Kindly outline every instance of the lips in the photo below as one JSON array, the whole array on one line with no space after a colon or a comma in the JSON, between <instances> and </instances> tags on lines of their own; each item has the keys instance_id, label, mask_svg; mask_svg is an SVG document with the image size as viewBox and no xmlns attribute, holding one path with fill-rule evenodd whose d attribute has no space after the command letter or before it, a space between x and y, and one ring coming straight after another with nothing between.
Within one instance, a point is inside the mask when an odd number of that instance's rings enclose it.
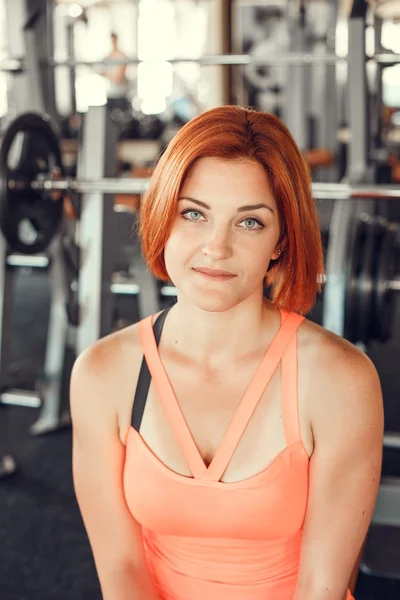
<instances>
[{"instance_id":1,"label":"lips","mask_svg":"<svg viewBox=\"0 0 400 600\"><path fill-rule=\"evenodd\" d=\"M210 269L206 268L195 268L194 270L200 273L202 273L209 276L213 276L218 277L218 276L225 277L232 277L235 275L232 273L227 271Z\"/></svg>"},{"instance_id":2,"label":"lips","mask_svg":"<svg viewBox=\"0 0 400 600\"><path fill-rule=\"evenodd\" d=\"M206 280L210 281L219 282L228 281L237 276L232 273L226 271L220 270L216 270L204 268L195 268L194 270L198 276Z\"/></svg>"}]
</instances>

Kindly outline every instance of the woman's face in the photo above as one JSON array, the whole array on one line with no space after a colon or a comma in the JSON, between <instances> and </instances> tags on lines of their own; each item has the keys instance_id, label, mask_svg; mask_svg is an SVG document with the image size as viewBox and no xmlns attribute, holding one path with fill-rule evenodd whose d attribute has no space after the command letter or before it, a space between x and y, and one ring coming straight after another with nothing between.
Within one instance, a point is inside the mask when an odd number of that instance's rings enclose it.
<instances>
[{"instance_id":1,"label":"woman's face","mask_svg":"<svg viewBox=\"0 0 400 600\"><path fill-rule=\"evenodd\" d=\"M278 258L280 223L277 207L266 174L259 163L248 160L224 160L204 157L195 163L184 182L178 201L176 219L164 251L165 264L170 278L177 289L179 296L183 295L197 306L208 311L225 311L255 294L259 299L264 277L271 259ZM195 270L204 268L222 270L232 274L231 278L219 279L206 277Z\"/></svg>"}]
</instances>

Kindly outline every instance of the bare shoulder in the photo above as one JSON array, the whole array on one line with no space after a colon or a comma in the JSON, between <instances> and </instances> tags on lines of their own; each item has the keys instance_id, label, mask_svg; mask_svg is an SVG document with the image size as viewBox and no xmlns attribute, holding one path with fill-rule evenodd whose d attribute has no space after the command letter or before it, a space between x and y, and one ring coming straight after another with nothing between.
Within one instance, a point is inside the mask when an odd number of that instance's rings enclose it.
<instances>
[{"instance_id":1,"label":"bare shoulder","mask_svg":"<svg viewBox=\"0 0 400 600\"><path fill-rule=\"evenodd\" d=\"M102 338L89 347L77 358L72 371L70 387L70 398L72 419L74 428L78 429L95 420L97 425L101 423L107 427L111 423L116 426L121 441L125 440L130 418L137 381L143 356L139 337L138 322Z\"/></svg>"},{"instance_id":2,"label":"bare shoulder","mask_svg":"<svg viewBox=\"0 0 400 600\"><path fill-rule=\"evenodd\" d=\"M345 392L348 385L360 387L375 385L379 385L379 378L375 366L368 356L351 343L343 338L308 320L304 320L299 330L299 353L305 363L312 372L313 377L318 384L328 385L336 391L340 390Z\"/></svg>"},{"instance_id":3,"label":"bare shoulder","mask_svg":"<svg viewBox=\"0 0 400 600\"><path fill-rule=\"evenodd\" d=\"M105 385L117 375L124 371L126 364L131 362L140 347L138 328L138 323L135 324L101 338L82 352L77 359L74 365L73 372L73 376L89 380L93 383L100 381L102 385Z\"/></svg>"},{"instance_id":4,"label":"bare shoulder","mask_svg":"<svg viewBox=\"0 0 400 600\"><path fill-rule=\"evenodd\" d=\"M358 435L361 429L364 432L374 430L376 436L381 436L383 429L383 406L381 388L378 373L373 363L367 355L343 338L306 319L299 329L299 376L303 372L308 385L307 410L314 435L320 431L324 433L329 429L344 437L348 435Z\"/></svg>"}]
</instances>

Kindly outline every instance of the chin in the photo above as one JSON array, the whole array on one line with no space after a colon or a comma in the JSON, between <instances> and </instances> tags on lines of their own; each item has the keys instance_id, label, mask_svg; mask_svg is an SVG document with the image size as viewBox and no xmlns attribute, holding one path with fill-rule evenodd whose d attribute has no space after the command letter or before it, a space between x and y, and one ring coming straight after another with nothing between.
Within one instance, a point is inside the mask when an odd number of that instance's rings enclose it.
<instances>
[{"instance_id":1,"label":"chin","mask_svg":"<svg viewBox=\"0 0 400 600\"><path fill-rule=\"evenodd\" d=\"M178 292L178 296L181 298L185 297L185 302L192 304L197 308L206 312L211 312L220 313L228 311L245 300L245 297L241 297L234 293L223 292L220 290L200 289L186 283L181 284L183 285L176 285Z\"/></svg>"},{"instance_id":2,"label":"chin","mask_svg":"<svg viewBox=\"0 0 400 600\"><path fill-rule=\"evenodd\" d=\"M204 312L211 313L223 313L228 311L235 307L237 304L236 302L232 303L222 302L201 301L197 300L190 300L196 308Z\"/></svg>"}]
</instances>

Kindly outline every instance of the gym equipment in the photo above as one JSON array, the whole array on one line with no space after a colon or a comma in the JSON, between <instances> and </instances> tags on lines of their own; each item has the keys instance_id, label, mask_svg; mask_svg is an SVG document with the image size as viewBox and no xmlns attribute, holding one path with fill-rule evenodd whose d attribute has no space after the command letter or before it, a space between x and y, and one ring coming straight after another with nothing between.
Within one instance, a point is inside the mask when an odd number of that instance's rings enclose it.
<instances>
[{"instance_id":1,"label":"gym equipment","mask_svg":"<svg viewBox=\"0 0 400 600\"><path fill-rule=\"evenodd\" d=\"M378 340L384 342L390 338L395 306L394 299L399 286L399 280L396 280L400 263L398 234L400 230L400 225L386 222L383 218L364 215L355 224L349 243L349 251L346 263L347 269L346 276L347 282L345 294L345 321L344 325L345 337L353 342L362 342L367 346L371 340Z\"/></svg>"},{"instance_id":2,"label":"gym equipment","mask_svg":"<svg viewBox=\"0 0 400 600\"><path fill-rule=\"evenodd\" d=\"M148 182L147 178L105 178L99 177L87 180L64 177L64 169L61 158L60 141L49 118L33 113L17 117L6 130L0 153L0 167L1 213L6 217L0 221L0 225L6 238L14 249L27 254L43 251L50 243L61 221L63 200L66 192L84 194L100 192L106 194L141 194L146 188ZM313 196L318 199L329 199L333 200L365 198L384 199L398 199L400 195L398 186L352 185L344 183L317 183L312 186ZM17 142L20 132L30 132L31 129L38 138L47 144L44 149L28 142L23 151L23 155L29 152L29 159L24 163L22 159L16 168L9 168L8 164L10 151ZM30 219L31 212L35 218L35 228L39 239L31 244L20 239L8 226L7 216L14 211L18 213L19 220Z\"/></svg>"},{"instance_id":3,"label":"gym equipment","mask_svg":"<svg viewBox=\"0 0 400 600\"><path fill-rule=\"evenodd\" d=\"M359 204L339 200L334 204L330 228L326 262L326 282L324 292L324 326L354 343L367 347L371 341L386 341L391 337L395 304L394 300L396 292L400 292L400 225L388 222L381 217L373 217L370 213L364 212L369 202L360 200Z\"/></svg>"},{"instance_id":4,"label":"gym equipment","mask_svg":"<svg viewBox=\"0 0 400 600\"><path fill-rule=\"evenodd\" d=\"M0 226L9 244L15 251L25 254L35 254L41 252L47 248L58 229L62 219L64 195L62 191L50 191L39 192L24 184L24 180L39 180L40 176L51 173L53 179L64 176L59 139L55 127L49 118L35 113L27 113L16 118L6 130L0 151Z\"/></svg>"},{"instance_id":5,"label":"gym equipment","mask_svg":"<svg viewBox=\"0 0 400 600\"><path fill-rule=\"evenodd\" d=\"M240 65L244 66L252 64L260 66L291 65L330 64L346 64L347 59L332 53L323 55L298 52L289 52L280 54L258 57L246 54L225 54L205 55L196 58L184 57L179 57L168 59L171 64L194 63L204 66L233 66ZM123 58L94 61L86 61L70 59L62 60L48 58L40 63L45 67L75 67L79 66L96 67L109 67L121 65L135 65L146 61L133 58ZM9 72L23 72L25 68L25 62L23 58L11 58L0 61L0 71ZM400 62L400 55L382 52L373 56L368 60L382 64L395 64ZM152 62L165 62L165 58L160 57L159 59L152 59Z\"/></svg>"},{"instance_id":6,"label":"gym equipment","mask_svg":"<svg viewBox=\"0 0 400 600\"><path fill-rule=\"evenodd\" d=\"M251 55L241 54L226 54L204 55L198 58L182 57L167 59L170 64L190 63L194 63L204 66L214 66L218 65L223 66L247 65L252 64L261 66L272 65L307 65L314 62L319 62L335 64L339 62L346 63L345 59L339 57L335 54L330 54L322 56L296 52L288 52L280 55L264 57L256 57ZM133 58L126 58L111 59L96 61L84 61L72 59L60 60L50 58L42 63L45 67L58 67L62 66L71 67L83 66L94 67L109 67L121 65L136 65L146 61ZM0 61L0 70L8 72L20 72L25 70L25 63L24 59L15 58ZM152 60L152 62L165 62L165 58L161 58ZM382 60L381 56L377 59Z\"/></svg>"},{"instance_id":7,"label":"gym equipment","mask_svg":"<svg viewBox=\"0 0 400 600\"><path fill-rule=\"evenodd\" d=\"M399 223L389 223L381 204L367 194L357 202L349 203L343 201L335 203L330 227L327 257L327 281L324 292L323 325L342 335L349 335L362 350L366 350L369 342L374 339L384 341L390 336L393 322L393 297L399 289ZM367 3L353 3L348 24L349 39L347 93L348 124L350 133L346 179L346 184L357 185L375 182L379 171L373 158L381 151L378 133L381 129L378 120L372 121L370 116L382 114L379 106L371 106L367 91L365 37ZM378 497L359 568L365 573L392 578L400 578L400 478L381 478ZM400 448L400 433L386 432L383 441L384 448ZM381 91L381 69L377 68L377 89ZM399 56L393 55L391 60L387 57L389 64L399 62ZM376 49L380 51L380 33L376 38ZM350 255L352 250L363 255L359 257Z\"/></svg>"},{"instance_id":8,"label":"gym equipment","mask_svg":"<svg viewBox=\"0 0 400 600\"><path fill-rule=\"evenodd\" d=\"M381 237L377 260L376 275L374 288L375 292L373 313L375 318L375 336L379 330L380 340L385 341L390 338L392 323L393 323L395 306L395 292L400 291L399 282L395 280L398 269L399 255L398 226L388 225L385 228Z\"/></svg>"},{"instance_id":9,"label":"gym equipment","mask_svg":"<svg viewBox=\"0 0 400 600\"><path fill-rule=\"evenodd\" d=\"M344 183L318 183L313 185L313 194L316 198L335 199L334 213L331 220L330 241L327 254L326 297L327 314L337 323L324 323L328 328L356 343L368 344L373 339L386 340L390 332L393 315L393 295L399 289L398 272L398 246L396 225L372 219L374 202L378 199L400 199L398 186L351 185ZM97 197L100 206L103 195L143 193L148 179L103 178L101 168L86 179L62 178L63 169L59 141L49 119L33 114L19 116L6 132L5 145L0 152L2 159L0 172L4 178L1 184L3 210L0 225L10 246L19 252L32 253L37 246L42 250L48 246L59 228L62 212L62 205L65 193L79 194L84 198ZM10 169L7 163L8 157L18 135L27 128L26 122L35 135L30 139L51 140L43 158L43 145L29 144L29 162L20 161L17 168ZM79 267L79 246L71 239L64 241L63 253L69 272L77 278ZM79 307L75 291L69 293L68 310L71 324L79 325ZM35 241L31 243L23 238L24 229L12 227L15 211L18 216L18 223L31 223L35 228ZM85 141L84 147L89 163L93 158L95 144ZM335 277L341 280L340 302L336 292L331 298ZM96 129L87 127L85 137L86 141ZM153 296L150 302L156 313L158 305ZM111 217L111 212L106 226L108 231ZM338 310L344 313L334 318ZM111 281L112 271L106 278ZM32 165L39 165L39 172ZM69 250L64 246L68 240ZM106 330L111 331L109 322ZM103 115L101 119L110 119Z\"/></svg>"},{"instance_id":10,"label":"gym equipment","mask_svg":"<svg viewBox=\"0 0 400 600\"><path fill-rule=\"evenodd\" d=\"M397 234L388 234L386 245L391 247L382 258L385 248L379 241L386 231L399 227L382 220L378 223L376 219L378 212L378 199L384 197L370 192L372 188L385 190L387 186L373 186L375 169L368 151L370 145L368 105L365 60L365 17L356 11L349 20L348 80L347 84L350 137L348 148L348 166L344 181L337 185L336 196L329 227L329 242L326 258L326 284L324 289L323 324L326 328L359 344L364 350L370 341L387 339L393 320L393 309L388 311L388 315L375 314L377 310L383 310L385 305L393 307L393 295L398 289L399 260ZM359 198L357 202L347 202L337 188L351 189L350 196ZM380 293L375 290L378 281L393 272L393 280L386 280L385 286L380 285ZM394 195L387 194L387 198L399 196L399 186L389 186ZM384 260L391 251L390 269L385 273ZM324 184L325 189L329 189L334 184ZM384 322L384 330L379 329Z\"/></svg>"},{"instance_id":11,"label":"gym equipment","mask_svg":"<svg viewBox=\"0 0 400 600\"><path fill-rule=\"evenodd\" d=\"M148 183L148 179L108 178L101 178L94 180L67 179L61 180L51 180L51 178L33 181L30 184L33 190L56 191L73 191L79 193L83 193L98 192L116 194L140 194L144 192ZM317 183L312 185L312 193L314 198L319 199L337 200L344 199L360 199L367 198L391 200L400 198L399 186L389 186L359 185L351 186L344 183ZM9 185L26 185L26 183L16 183L12 180Z\"/></svg>"},{"instance_id":12,"label":"gym equipment","mask_svg":"<svg viewBox=\"0 0 400 600\"><path fill-rule=\"evenodd\" d=\"M67 295L66 287L65 264L61 249L61 237L57 234L45 255L35 255L7 254L6 240L1 236L0 241L0 376L1 389L0 403L41 409L39 417L30 430L32 434L41 434L69 424L70 420L67 398L61 396L61 385L64 366L65 350L71 343L68 337L68 322L65 308ZM43 373L35 384L35 389L21 389L15 387L15 382L11 380L8 375L11 362L12 314L14 299L14 283L17 268L22 266L36 269L48 269L50 286L50 308ZM19 380L17 385L21 385Z\"/></svg>"}]
</instances>

